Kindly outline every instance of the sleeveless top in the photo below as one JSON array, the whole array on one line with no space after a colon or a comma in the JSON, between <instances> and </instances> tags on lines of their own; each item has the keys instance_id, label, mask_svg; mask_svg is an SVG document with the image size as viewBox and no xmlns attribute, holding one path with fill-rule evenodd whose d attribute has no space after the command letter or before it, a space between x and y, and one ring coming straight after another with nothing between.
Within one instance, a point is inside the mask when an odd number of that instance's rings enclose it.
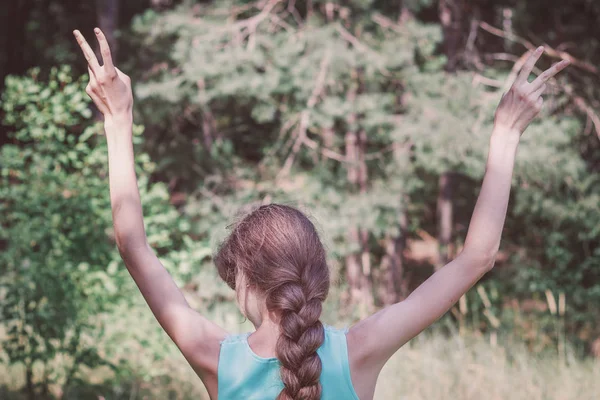
<instances>
[{"instance_id":1,"label":"sleeveless top","mask_svg":"<svg viewBox=\"0 0 600 400\"><path fill-rule=\"evenodd\" d=\"M275 400L278 395L284 387L280 377L280 364L276 357L266 358L262 357L253 352L248 343L247 339L251 332L239 334L229 334L221 342L218 366L218 400ZM325 333L324 342L317 350L322 363L322 368L320 379L322 390L321 400L360 400L355 391L352 384L349 365L346 336L348 328L338 329L323 323Z\"/></svg>"}]
</instances>

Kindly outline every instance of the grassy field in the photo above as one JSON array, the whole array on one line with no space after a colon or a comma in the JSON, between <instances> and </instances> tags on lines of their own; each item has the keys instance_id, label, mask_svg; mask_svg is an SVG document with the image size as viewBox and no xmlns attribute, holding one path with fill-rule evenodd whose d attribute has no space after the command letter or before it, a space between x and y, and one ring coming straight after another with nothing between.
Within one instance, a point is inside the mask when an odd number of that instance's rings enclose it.
<instances>
[{"instance_id":1,"label":"grassy field","mask_svg":"<svg viewBox=\"0 0 600 400\"><path fill-rule=\"evenodd\" d=\"M587 400L598 399L600 391L600 361L589 360L585 361L577 360L567 352L566 356L560 358L554 355L536 356L527 351L523 344L500 337L494 347L484 336L472 334L448 337L430 332L426 332L401 349L388 363L380 375L375 397L382 400L395 399L425 400L438 399L459 399L564 400L568 399ZM123 371L116 375L108 370L86 371L83 377L93 384L84 385L64 397L68 399L120 399L208 399L202 384L177 350L155 324L144 325L133 324L122 329L132 334L132 326L137 326L132 335L125 339L116 332L120 348L116 356L125 360ZM0 398L8 400L25 399L15 390L23 385L21 369L0 364ZM247 324L237 325L237 330L250 330ZM231 326L232 319L221 323ZM62 396L57 388L54 395Z\"/></svg>"},{"instance_id":2,"label":"grassy field","mask_svg":"<svg viewBox=\"0 0 600 400\"><path fill-rule=\"evenodd\" d=\"M552 355L534 356L528 352L523 344L513 343L508 346L497 345L493 347L481 337L466 337L456 336L448 339L438 335L420 337L400 350L385 367L380 376L375 399L486 399L561 400L572 399L587 400L598 399L600 395L600 362L591 360L584 362L575 360L570 357L562 360Z\"/></svg>"}]
</instances>

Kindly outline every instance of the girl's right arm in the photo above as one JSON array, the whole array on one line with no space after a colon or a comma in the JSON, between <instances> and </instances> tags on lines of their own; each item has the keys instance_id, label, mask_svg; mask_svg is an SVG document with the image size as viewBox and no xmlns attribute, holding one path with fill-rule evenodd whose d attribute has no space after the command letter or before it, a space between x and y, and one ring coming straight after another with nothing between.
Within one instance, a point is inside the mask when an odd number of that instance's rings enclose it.
<instances>
[{"instance_id":1,"label":"girl's right arm","mask_svg":"<svg viewBox=\"0 0 600 400\"><path fill-rule=\"evenodd\" d=\"M442 316L487 272L492 268L499 246L508 204L513 169L518 143L524 130L541 109L543 100L540 96L546 88L546 81L568 65L565 61L556 64L530 83L526 80L544 49L540 47L529 58L511 88L503 97L497 109L482 188L475 207L462 252L452 261L434 274L414 291L403 301L389 306L351 327L348 333L349 355L353 366L370 374L380 370L388 359L404 344Z\"/></svg>"},{"instance_id":2,"label":"girl's right arm","mask_svg":"<svg viewBox=\"0 0 600 400\"><path fill-rule=\"evenodd\" d=\"M79 31L73 32L88 62L91 82L85 90L104 115L104 125L108 147L110 196L113 218L113 222L117 246L128 270L157 320L179 348L191 365L202 378L216 376L220 344L220 340L227 334L224 330L192 309L168 272L161 263L148 243L145 232L140 198L134 166L134 156L132 138L132 99L130 79L113 65L107 41L100 30L95 29L105 65L100 66L93 52Z\"/></svg>"}]
</instances>

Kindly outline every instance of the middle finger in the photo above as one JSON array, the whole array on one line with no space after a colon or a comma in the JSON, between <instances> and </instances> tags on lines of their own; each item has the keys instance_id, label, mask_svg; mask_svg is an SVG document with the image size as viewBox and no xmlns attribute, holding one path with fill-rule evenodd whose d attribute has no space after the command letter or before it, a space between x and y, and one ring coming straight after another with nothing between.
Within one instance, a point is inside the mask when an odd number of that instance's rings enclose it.
<instances>
[{"instance_id":1,"label":"middle finger","mask_svg":"<svg viewBox=\"0 0 600 400\"><path fill-rule=\"evenodd\" d=\"M551 78L568 66L571 62L567 60L562 61L555 64L550 68L545 71L541 74L531 83L530 90L533 91L537 90L539 88Z\"/></svg>"}]
</instances>

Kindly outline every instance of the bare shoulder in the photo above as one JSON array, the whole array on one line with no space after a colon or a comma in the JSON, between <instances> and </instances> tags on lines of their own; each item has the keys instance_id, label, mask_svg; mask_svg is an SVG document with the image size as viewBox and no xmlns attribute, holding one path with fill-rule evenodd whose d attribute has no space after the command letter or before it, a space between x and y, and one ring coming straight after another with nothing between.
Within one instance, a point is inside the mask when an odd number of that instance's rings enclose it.
<instances>
[{"instance_id":1,"label":"bare shoulder","mask_svg":"<svg viewBox=\"0 0 600 400\"><path fill-rule=\"evenodd\" d=\"M189 364L204 384L211 399L216 399L218 394L218 365L221 343L229 334L226 330L191 308L186 311L185 319L188 323L180 325L179 330L188 332L181 332L172 338Z\"/></svg>"},{"instance_id":2,"label":"bare shoulder","mask_svg":"<svg viewBox=\"0 0 600 400\"><path fill-rule=\"evenodd\" d=\"M192 332L183 333L177 338L173 338L182 353L199 376L215 374L216 376L221 342L226 338L229 333L223 328L205 317L191 308L188 308L186 318L188 323L181 327L181 328Z\"/></svg>"},{"instance_id":3,"label":"bare shoulder","mask_svg":"<svg viewBox=\"0 0 600 400\"><path fill-rule=\"evenodd\" d=\"M381 322L382 316L385 312L385 309L382 309L368 317L361 320L350 327L347 333L348 350L350 358L361 365L365 364L370 368L376 367L378 363L383 365L386 360L378 359L377 344L381 338L382 330Z\"/></svg>"},{"instance_id":4,"label":"bare shoulder","mask_svg":"<svg viewBox=\"0 0 600 400\"><path fill-rule=\"evenodd\" d=\"M361 400L369 400L373 399L376 383L380 372L385 362L373 356L376 352L374 347L376 342L373 330L374 326L374 321L379 318L377 313L358 322L350 327L346 335L352 383L357 394Z\"/></svg>"}]
</instances>

